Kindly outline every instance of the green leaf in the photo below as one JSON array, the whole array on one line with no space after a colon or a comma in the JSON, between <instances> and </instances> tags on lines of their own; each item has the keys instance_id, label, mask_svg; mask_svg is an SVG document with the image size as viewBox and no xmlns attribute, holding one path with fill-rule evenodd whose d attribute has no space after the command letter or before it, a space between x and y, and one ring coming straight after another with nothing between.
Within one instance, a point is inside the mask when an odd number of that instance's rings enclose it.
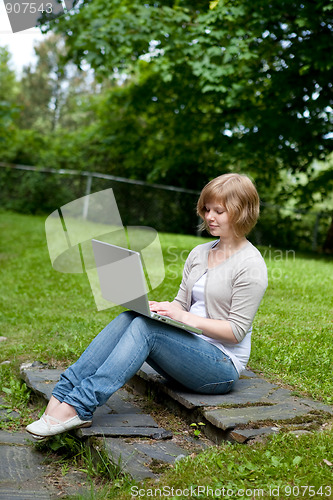
<instances>
[{"instance_id":1,"label":"green leaf","mask_svg":"<svg viewBox=\"0 0 333 500\"><path fill-rule=\"evenodd\" d=\"M303 458L300 456L296 456L293 460L293 466L297 465L301 462Z\"/></svg>"}]
</instances>

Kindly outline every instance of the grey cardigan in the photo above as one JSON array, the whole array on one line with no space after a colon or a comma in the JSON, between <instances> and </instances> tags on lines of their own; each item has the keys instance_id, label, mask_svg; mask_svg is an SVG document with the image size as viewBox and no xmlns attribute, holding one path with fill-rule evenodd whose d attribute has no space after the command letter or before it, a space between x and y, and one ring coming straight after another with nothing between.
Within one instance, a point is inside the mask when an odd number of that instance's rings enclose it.
<instances>
[{"instance_id":1,"label":"grey cardigan","mask_svg":"<svg viewBox=\"0 0 333 500\"><path fill-rule=\"evenodd\" d=\"M216 245L218 241L210 242L199 245L191 251L184 265L183 278L177 295L174 300L181 305L184 310L189 311L191 304L191 296L193 287L196 281L207 271L207 277L205 291L206 318L226 320L230 322L235 339L240 342L251 329L252 323L268 284L266 264L259 251L249 242L229 258L215 267L208 269L208 255L211 248Z\"/></svg>"}]
</instances>

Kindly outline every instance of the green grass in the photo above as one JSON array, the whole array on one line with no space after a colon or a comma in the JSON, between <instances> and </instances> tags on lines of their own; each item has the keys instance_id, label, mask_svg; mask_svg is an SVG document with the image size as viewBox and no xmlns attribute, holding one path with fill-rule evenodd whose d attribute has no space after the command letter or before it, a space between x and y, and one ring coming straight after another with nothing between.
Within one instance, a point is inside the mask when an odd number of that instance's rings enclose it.
<instances>
[{"instance_id":1,"label":"green grass","mask_svg":"<svg viewBox=\"0 0 333 500\"><path fill-rule=\"evenodd\" d=\"M27 406L27 390L19 381L19 367L22 362L39 360L53 366L64 367L76 359L98 332L122 310L118 308L97 312L86 275L63 274L53 270L49 259L44 230L45 217L27 216L3 212L0 215L0 267L1 271L0 292L0 336L7 336L7 342L1 342L0 362L9 361L0 365L0 389L9 406L22 412L21 424L26 423L34 408ZM255 320L252 351L249 366L255 371L306 396L332 404L333 384L332 370L333 348L332 298L333 294L333 264L331 258L280 251L269 248L261 248L268 267L269 286ZM171 470L162 476L159 485L172 486L183 489L195 485L206 485L216 489L229 486L233 490L244 488L263 488L267 492L273 487L313 485L317 489L331 484L332 468L324 460L332 463L333 433L330 424L326 431L308 436L281 435L253 447L226 444L180 462ZM172 300L177 291L185 259L190 249L204 240L196 237L167 234L160 234L165 259L166 279L153 293L152 298ZM129 487L118 481L103 491L103 498L131 498ZM326 493L313 495L303 490L304 494L298 498L330 498ZM289 494L280 490L278 498L295 498L295 490ZM147 482L145 487L152 487L153 483Z\"/></svg>"},{"instance_id":2,"label":"green grass","mask_svg":"<svg viewBox=\"0 0 333 500\"><path fill-rule=\"evenodd\" d=\"M281 252L282 260L278 251L268 251L266 260L269 274L269 286L256 318L253 340L253 348L250 364L255 370L260 370L266 375L285 383L305 394L328 403L333 403L333 379L332 375L333 353L333 300L333 263L332 259Z\"/></svg>"},{"instance_id":3,"label":"green grass","mask_svg":"<svg viewBox=\"0 0 333 500\"><path fill-rule=\"evenodd\" d=\"M194 459L190 457L181 461L171 470L166 473L158 484L150 481L145 484L146 496L153 496L150 492L158 489L167 492L173 488L175 494L172 498L186 498L187 494L186 489L197 494L192 497L204 499L211 498L228 498L237 499L242 498L273 497L273 492L279 499L290 498L325 498L325 492L333 494L333 489L330 490L332 472L322 459L332 454L332 438L327 434L322 434L318 437L308 436L300 439L291 434L278 436L268 444L252 447L227 443L217 448L210 448L200 454ZM131 485L130 491L135 493L137 489ZM311 490L305 490L306 486L312 486ZM323 495L318 494L322 487ZM225 495L219 494L224 489ZM316 496L310 494L316 491ZM122 498L116 496L116 491L114 498ZM299 492L299 495L292 495Z\"/></svg>"}]
</instances>

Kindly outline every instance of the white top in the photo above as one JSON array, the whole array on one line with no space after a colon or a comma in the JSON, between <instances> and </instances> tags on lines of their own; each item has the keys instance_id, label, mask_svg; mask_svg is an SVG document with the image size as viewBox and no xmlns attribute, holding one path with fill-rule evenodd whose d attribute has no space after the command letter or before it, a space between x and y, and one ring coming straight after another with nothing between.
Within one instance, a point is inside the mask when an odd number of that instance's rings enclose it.
<instances>
[{"instance_id":1,"label":"white top","mask_svg":"<svg viewBox=\"0 0 333 500\"><path fill-rule=\"evenodd\" d=\"M231 358L239 374L246 368L246 365L250 356L251 346L251 338L252 326L243 339L237 344L222 342L218 340L208 337L203 334L200 335L196 334L206 341L214 345ZM206 272L195 283L192 289L192 300L190 310L189 312L202 317L206 317L205 296L205 288L207 276Z\"/></svg>"}]
</instances>

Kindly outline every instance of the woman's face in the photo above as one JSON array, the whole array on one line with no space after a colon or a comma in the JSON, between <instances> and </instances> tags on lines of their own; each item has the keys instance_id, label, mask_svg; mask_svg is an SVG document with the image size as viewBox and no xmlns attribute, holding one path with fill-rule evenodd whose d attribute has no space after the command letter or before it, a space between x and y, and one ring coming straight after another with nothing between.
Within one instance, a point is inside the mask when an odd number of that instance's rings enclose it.
<instances>
[{"instance_id":1,"label":"woman's face","mask_svg":"<svg viewBox=\"0 0 333 500\"><path fill-rule=\"evenodd\" d=\"M220 204L216 201L211 201L205 204L205 219L208 229L212 236L217 237L225 238L232 237L236 237L229 219L229 215L227 211L224 206Z\"/></svg>"}]
</instances>

